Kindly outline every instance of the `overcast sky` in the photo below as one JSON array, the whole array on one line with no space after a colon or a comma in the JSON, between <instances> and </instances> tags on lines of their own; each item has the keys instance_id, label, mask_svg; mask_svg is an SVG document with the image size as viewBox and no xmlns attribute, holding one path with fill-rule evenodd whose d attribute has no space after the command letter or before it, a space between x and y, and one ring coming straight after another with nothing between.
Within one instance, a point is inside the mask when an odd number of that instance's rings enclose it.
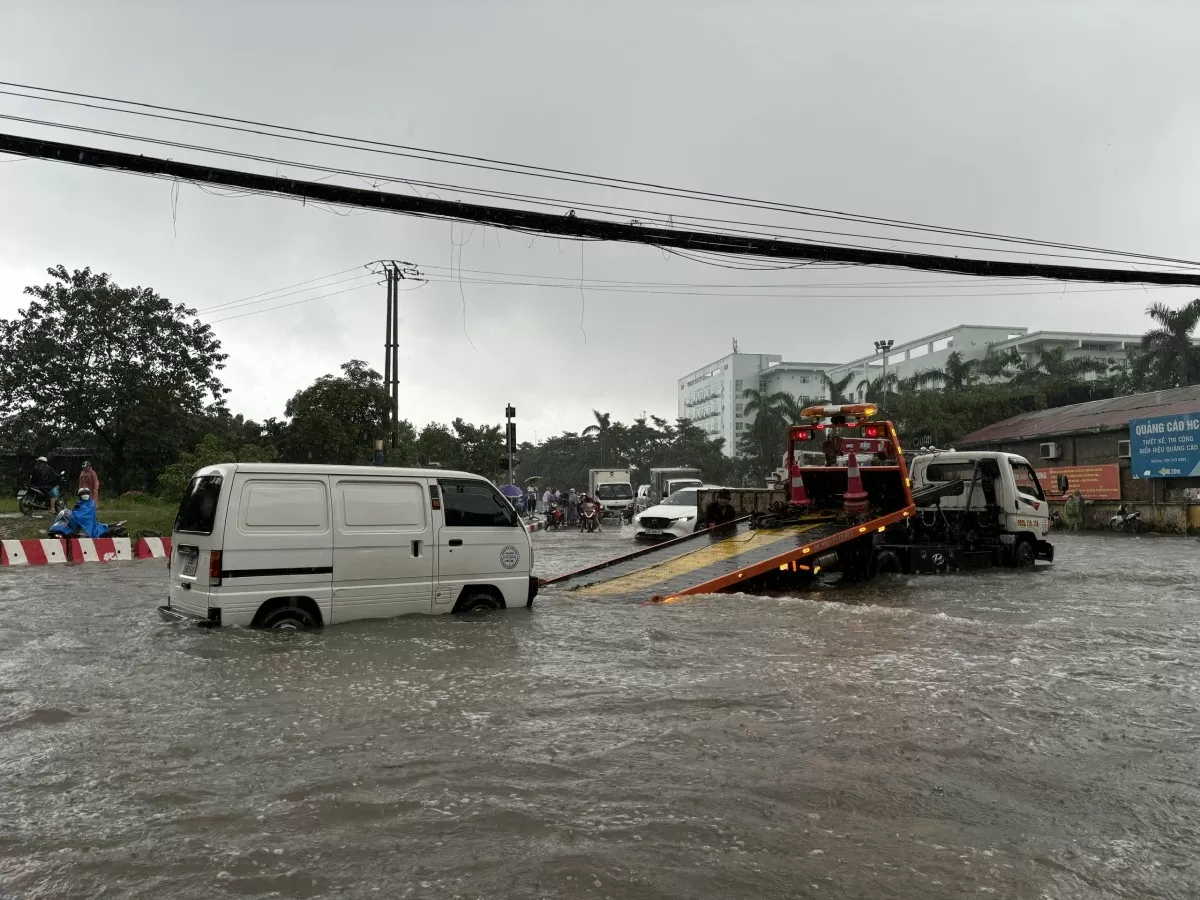
<instances>
[{"instance_id":1,"label":"overcast sky","mask_svg":"<svg viewBox=\"0 0 1200 900\"><path fill-rule=\"evenodd\" d=\"M0 43L0 80L79 91L449 151L866 214L1191 259L1200 258L1200 121L1194 53L1200 6L1162 2L649 3L143 2L6 3ZM744 352L779 353L792 360L843 361L866 353L877 336L903 341L961 322L1115 332L1142 332L1149 300L1184 303L1195 289L1061 292L1057 284L1020 297L982 296L1005 288L984 283L937 300L897 281L931 282L929 275L862 269L736 272L668 256L654 248L554 240L375 213L344 215L273 198L215 196L170 183L43 162L0 160L0 317L12 316L48 266L91 267L202 310L388 257L410 261L436 279L402 298L401 413L419 426L431 420L499 421L506 401L517 406L521 440L586 426L595 407L626 421L644 411L675 417L676 378L726 353L734 336ZM382 286L214 324L230 357L225 375L231 408L257 419L280 414L289 395L353 357L383 368ZM663 200L118 116L0 96L0 113L84 124L398 176L665 210L769 221L755 211L682 205ZM885 282L882 288L780 291L778 297L676 296L603 290L598 280L681 284L780 285ZM201 156L0 120L0 130L194 161ZM591 291L474 283L481 271L580 279L581 269ZM227 310L229 316L311 297L314 293ZM464 283L446 278L460 251ZM792 225L830 229L828 221L800 219Z\"/></svg>"}]
</instances>

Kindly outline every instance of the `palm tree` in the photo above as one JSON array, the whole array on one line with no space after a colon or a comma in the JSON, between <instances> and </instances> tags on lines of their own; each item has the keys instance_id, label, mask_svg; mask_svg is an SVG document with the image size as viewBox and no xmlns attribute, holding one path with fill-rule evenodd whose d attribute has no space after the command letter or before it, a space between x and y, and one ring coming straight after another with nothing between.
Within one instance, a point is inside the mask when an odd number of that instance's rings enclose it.
<instances>
[{"instance_id":1,"label":"palm tree","mask_svg":"<svg viewBox=\"0 0 1200 900\"><path fill-rule=\"evenodd\" d=\"M911 393L941 383L942 375L936 370L921 369L908 377L896 380L894 385L897 393Z\"/></svg>"},{"instance_id":2,"label":"palm tree","mask_svg":"<svg viewBox=\"0 0 1200 900\"><path fill-rule=\"evenodd\" d=\"M1029 364L1022 360L1016 366L1017 372L1012 378L1013 385L1034 384L1052 381L1082 381L1087 374L1092 373L1100 374L1106 372L1108 367L1107 363L1099 359L1086 357L1068 358L1064 347L1059 346L1043 351L1037 363Z\"/></svg>"},{"instance_id":3,"label":"palm tree","mask_svg":"<svg viewBox=\"0 0 1200 900\"><path fill-rule=\"evenodd\" d=\"M882 374L873 379L862 379L856 387L856 392L860 393L865 400L876 403L884 401L889 393L895 392L900 381L893 371L886 374Z\"/></svg>"},{"instance_id":4,"label":"palm tree","mask_svg":"<svg viewBox=\"0 0 1200 900\"><path fill-rule=\"evenodd\" d=\"M750 430L742 436L743 449L751 451L758 459L761 464L769 466L776 447L781 448L789 424L798 420L798 401L787 392L770 392L749 388L742 393L746 401L744 411L747 417L755 416Z\"/></svg>"},{"instance_id":5,"label":"palm tree","mask_svg":"<svg viewBox=\"0 0 1200 900\"><path fill-rule=\"evenodd\" d=\"M1022 359L1016 349L1011 347L1000 353L994 353L990 347L985 356L978 364L978 370L980 374L991 379L1008 381L1012 379L1019 370L1022 363Z\"/></svg>"},{"instance_id":6,"label":"palm tree","mask_svg":"<svg viewBox=\"0 0 1200 900\"><path fill-rule=\"evenodd\" d=\"M852 371L836 382L832 380L828 374L822 372L822 377L824 384L830 395L830 403L834 405L845 404L848 400L845 392L854 377L854 373Z\"/></svg>"},{"instance_id":7,"label":"palm tree","mask_svg":"<svg viewBox=\"0 0 1200 900\"><path fill-rule=\"evenodd\" d=\"M929 370L928 377L932 383L939 383L946 389L958 390L979 380L976 371L979 367L978 360L966 360L958 350L949 353L942 369L938 370Z\"/></svg>"},{"instance_id":8,"label":"palm tree","mask_svg":"<svg viewBox=\"0 0 1200 900\"><path fill-rule=\"evenodd\" d=\"M1157 325L1146 332L1142 339L1142 354L1138 360L1138 367L1147 385L1157 389L1180 387L1200 383L1200 349L1193 344L1191 334L1200 322L1200 299L1196 299L1178 309L1173 309L1162 303L1153 303L1146 312Z\"/></svg>"},{"instance_id":9,"label":"palm tree","mask_svg":"<svg viewBox=\"0 0 1200 900\"><path fill-rule=\"evenodd\" d=\"M611 431L612 427L610 413L602 413L594 409L593 413L596 420L596 424L585 427L580 434L584 437L598 436L600 453L600 467L603 468L604 462L605 442Z\"/></svg>"}]
</instances>

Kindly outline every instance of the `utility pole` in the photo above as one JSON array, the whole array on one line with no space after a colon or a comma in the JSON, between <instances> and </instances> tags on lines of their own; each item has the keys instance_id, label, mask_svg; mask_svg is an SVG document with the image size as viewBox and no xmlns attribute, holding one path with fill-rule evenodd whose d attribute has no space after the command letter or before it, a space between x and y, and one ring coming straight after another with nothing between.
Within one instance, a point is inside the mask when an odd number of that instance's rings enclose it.
<instances>
[{"instance_id":1,"label":"utility pole","mask_svg":"<svg viewBox=\"0 0 1200 900\"><path fill-rule=\"evenodd\" d=\"M393 426L393 403L392 384L393 380L392 365L393 326L392 311L394 299L393 282L390 271L385 265L387 298L385 308L385 363L384 384L388 399L387 407L384 416L384 433L391 438L393 449L395 445Z\"/></svg>"},{"instance_id":2,"label":"utility pole","mask_svg":"<svg viewBox=\"0 0 1200 900\"><path fill-rule=\"evenodd\" d=\"M387 296L385 314L385 367L384 382L388 397L388 407L385 417L385 430L390 432L391 447L395 447L399 441L399 420L398 361L399 329L398 300L400 291L399 283L409 277L419 277L419 271L410 263L393 260L381 261L387 286Z\"/></svg>"}]
</instances>

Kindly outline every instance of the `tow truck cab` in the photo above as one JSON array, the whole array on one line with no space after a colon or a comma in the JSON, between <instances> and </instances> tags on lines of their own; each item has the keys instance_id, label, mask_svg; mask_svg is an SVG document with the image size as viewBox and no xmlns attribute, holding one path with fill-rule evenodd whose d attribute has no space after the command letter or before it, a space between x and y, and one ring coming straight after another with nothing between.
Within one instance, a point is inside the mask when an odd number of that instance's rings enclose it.
<instances>
[{"instance_id":1,"label":"tow truck cab","mask_svg":"<svg viewBox=\"0 0 1200 900\"><path fill-rule=\"evenodd\" d=\"M1053 561L1054 549L1046 540L1050 528L1048 504L1033 468L1026 459L1018 455L991 451L967 452L936 451L914 457L910 464L914 500L919 511L913 522L914 543L944 541L960 544L965 552L991 557L991 562L1022 567L1033 565L1036 560Z\"/></svg>"}]
</instances>

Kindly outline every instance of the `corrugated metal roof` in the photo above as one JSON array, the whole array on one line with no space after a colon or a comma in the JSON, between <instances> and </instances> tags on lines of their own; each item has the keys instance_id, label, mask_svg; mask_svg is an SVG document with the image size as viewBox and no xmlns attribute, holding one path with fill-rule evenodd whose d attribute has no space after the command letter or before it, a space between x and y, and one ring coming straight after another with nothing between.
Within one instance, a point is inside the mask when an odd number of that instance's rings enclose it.
<instances>
[{"instance_id":1,"label":"corrugated metal roof","mask_svg":"<svg viewBox=\"0 0 1200 900\"><path fill-rule=\"evenodd\" d=\"M1060 407L1022 414L978 430L962 438L956 445L987 444L1084 432L1111 430L1125 427L1131 419L1200 412L1200 385L1182 388L1113 398Z\"/></svg>"}]
</instances>

